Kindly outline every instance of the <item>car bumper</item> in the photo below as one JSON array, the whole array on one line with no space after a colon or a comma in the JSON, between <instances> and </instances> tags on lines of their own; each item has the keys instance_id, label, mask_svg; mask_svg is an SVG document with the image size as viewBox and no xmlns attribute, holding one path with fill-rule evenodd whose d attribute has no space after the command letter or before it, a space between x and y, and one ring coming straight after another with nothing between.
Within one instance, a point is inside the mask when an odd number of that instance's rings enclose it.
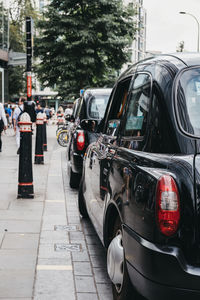
<instances>
[{"instance_id":1,"label":"car bumper","mask_svg":"<svg viewBox=\"0 0 200 300\"><path fill-rule=\"evenodd\" d=\"M74 151L73 156L71 162L71 167L73 172L81 175L82 174L83 164L83 154L79 154L75 152Z\"/></svg>"},{"instance_id":2,"label":"car bumper","mask_svg":"<svg viewBox=\"0 0 200 300\"><path fill-rule=\"evenodd\" d=\"M150 242L140 237L128 227L124 226L123 228L124 235L123 242L129 275L132 283L138 291L141 294L149 300L169 300L177 299L180 295L181 299L200 300L200 268L188 265L181 250L175 247L161 247Z\"/></svg>"}]
</instances>

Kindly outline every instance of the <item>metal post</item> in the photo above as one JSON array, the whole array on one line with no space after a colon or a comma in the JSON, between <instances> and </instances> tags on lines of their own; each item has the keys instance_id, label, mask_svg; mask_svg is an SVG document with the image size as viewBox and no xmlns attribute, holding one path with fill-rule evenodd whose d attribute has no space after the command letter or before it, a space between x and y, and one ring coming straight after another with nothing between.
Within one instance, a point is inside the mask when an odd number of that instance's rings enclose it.
<instances>
[{"instance_id":1,"label":"metal post","mask_svg":"<svg viewBox=\"0 0 200 300\"><path fill-rule=\"evenodd\" d=\"M185 12L183 12L183 11L178 13L183 14L189 15L194 18L196 22L198 27L197 30L198 30L197 33L198 34L197 39L197 52L199 52L199 47L200 33L200 25L198 20L193 14Z\"/></svg>"},{"instance_id":2,"label":"metal post","mask_svg":"<svg viewBox=\"0 0 200 300\"><path fill-rule=\"evenodd\" d=\"M44 122L43 117L43 113L39 113L37 114L36 125L36 137L35 154L35 164L44 164L43 144L43 124Z\"/></svg>"},{"instance_id":3,"label":"metal post","mask_svg":"<svg viewBox=\"0 0 200 300\"><path fill-rule=\"evenodd\" d=\"M20 146L19 163L18 184L18 197L16 198L34 198L33 185L32 163L32 132L31 128L32 124L29 114L25 112L21 115L20 120L19 124L20 128Z\"/></svg>"},{"instance_id":4,"label":"metal post","mask_svg":"<svg viewBox=\"0 0 200 300\"><path fill-rule=\"evenodd\" d=\"M47 117L45 113L43 113L44 120L43 129L43 151L47 151Z\"/></svg>"},{"instance_id":5,"label":"metal post","mask_svg":"<svg viewBox=\"0 0 200 300\"><path fill-rule=\"evenodd\" d=\"M19 124L20 126L20 144L19 167L19 177L18 194L18 198L34 198L33 191L33 186L32 163L32 124L31 120L27 103L31 105L31 96L32 92L31 87L31 77L28 73L31 72L31 59L32 55L31 36L31 18L27 16L26 21L26 32L27 50L27 96L28 102L24 103L24 112L21 116Z\"/></svg>"},{"instance_id":6,"label":"metal post","mask_svg":"<svg viewBox=\"0 0 200 300\"><path fill-rule=\"evenodd\" d=\"M32 67L32 31L31 33L32 25L32 21L31 17L26 17L26 36L27 48L26 46L27 52L27 88L27 100L30 101L31 101L32 97L32 73L31 75Z\"/></svg>"}]
</instances>

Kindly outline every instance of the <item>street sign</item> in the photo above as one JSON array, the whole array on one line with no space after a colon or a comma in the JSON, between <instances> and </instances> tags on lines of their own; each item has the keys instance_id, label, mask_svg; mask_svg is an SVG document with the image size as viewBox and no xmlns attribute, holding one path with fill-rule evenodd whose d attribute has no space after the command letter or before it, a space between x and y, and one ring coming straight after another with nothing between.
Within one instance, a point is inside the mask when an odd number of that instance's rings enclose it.
<instances>
[{"instance_id":1,"label":"street sign","mask_svg":"<svg viewBox=\"0 0 200 300\"><path fill-rule=\"evenodd\" d=\"M29 99L32 95L32 79L31 72L27 72L27 96Z\"/></svg>"}]
</instances>

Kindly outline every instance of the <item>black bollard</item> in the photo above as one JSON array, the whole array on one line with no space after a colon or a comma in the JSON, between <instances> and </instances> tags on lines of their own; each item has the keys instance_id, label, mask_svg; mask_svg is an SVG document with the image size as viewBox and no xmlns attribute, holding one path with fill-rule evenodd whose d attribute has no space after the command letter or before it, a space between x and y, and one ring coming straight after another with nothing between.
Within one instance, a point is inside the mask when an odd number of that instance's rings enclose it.
<instances>
[{"instance_id":1,"label":"black bollard","mask_svg":"<svg viewBox=\"0 0 200 300\"><path fill-rule=\"evenodd\" d=\"M36 137L35 154L35 164L44 164L43 146L43 122L44 124L43 117L43 113L39 113L37 114L36 125Z\"/></svg>"},{"instance_id":2,"label":"black bollard","mask_svg":"<svg viewBox=\"0 0 200 300\"><path fill-rule=\"evenodd\" d=\"M46 128L47 124L47 118L45 113L43 113L44 120L43 129L43 151L47 151L47 126Z\"/></svg>"},{"instance_id":3,"label":"black bollard","mask_svg":"<svg viewBox=\"0 0 200 300\"><path fill-rule=\"evenodd\" d=\"M20 127L20 146L19 163L18 184L18 194L17 198L34 198L33 184L32 163L32 132L31 128L32 124L30 117L28 113L24 112L21 116L20 118L20 122L18 123Z\"/></svg>"}]
</instances>

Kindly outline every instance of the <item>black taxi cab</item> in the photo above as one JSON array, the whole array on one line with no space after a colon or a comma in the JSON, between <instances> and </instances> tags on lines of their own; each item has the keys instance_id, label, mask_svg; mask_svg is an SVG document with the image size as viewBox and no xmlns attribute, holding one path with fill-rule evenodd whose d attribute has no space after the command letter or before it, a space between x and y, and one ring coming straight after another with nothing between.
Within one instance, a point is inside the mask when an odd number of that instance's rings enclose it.
<instances>
[{"instance_id":1,"label":"black taxi cab","mask_svg":"<svg viewBox=\"0 0 200 300\"><path fill-rule=\"evenodd\" d=\"M71 123L68 127L69 136L69 140L66 153L68 163L68 167L69 183L71 188L78 188L79 184L82 173L82 169L83 161L84 154L87 147L95 138L95 133L92 128L103 118L110 94L112 89L108 88L92 88L84 90L86 91L81 90L81 97L75 100L72 116L68 118Z\"/></svg>"},{"instance_id":2,"label":"black taxi cab","mask_svg":"<svg viewBox=\"0 0 200 300\"><path fill-rule=\"evenodd\" d=\"M113 286L113 300L147 299L151 300L188 299L200 299L200 143L200 54L186 53L175 54L156 56L140 62L132 66L121 75L114 87L103 119L98 129L98 139L87 148L84 161L83 172L79 190L79 210L83 217L89 216L102 242L107 249L107 270Z\"/></svg>"}]
</instances>

